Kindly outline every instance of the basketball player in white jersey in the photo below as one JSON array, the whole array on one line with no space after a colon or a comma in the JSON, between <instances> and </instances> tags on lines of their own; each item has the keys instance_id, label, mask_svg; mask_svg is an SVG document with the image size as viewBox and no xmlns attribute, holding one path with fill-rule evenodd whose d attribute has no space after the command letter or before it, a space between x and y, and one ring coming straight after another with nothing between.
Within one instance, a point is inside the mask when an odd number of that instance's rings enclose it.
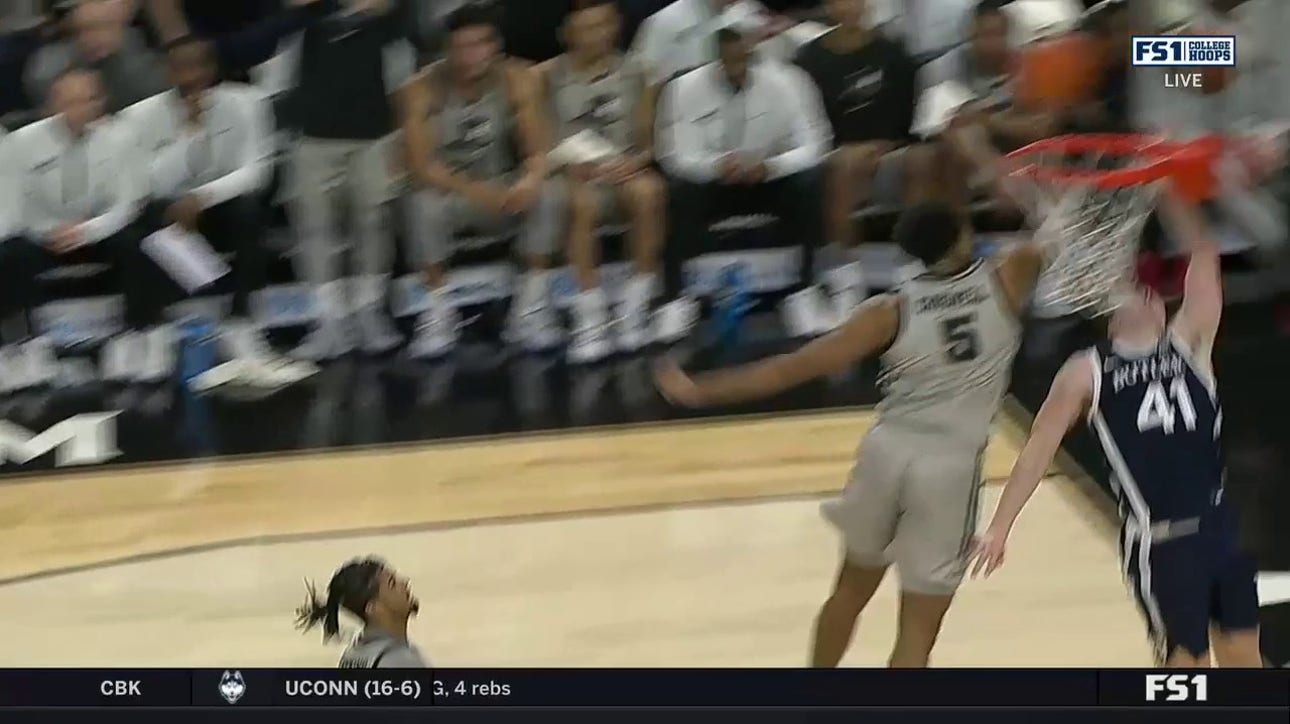
<instances>
[{"instance_id":1,"label":"basketball player in white jersey","mask_svg":"<svg viewBox=\"0 0 1290 724\"><path fill-rule=\"evenodd\" d=\"M321 624L325 643L339 637L339 612L343 609L364 622L364 629L347 647L339 663L339 668L426 668L428 664L417 647L407 640L408 620L419 612L419 603L412 592L408 580L401 577L383 561L375 558L352 560L340 568L331 578L325 601L319 598L313 585L308 584L308 599L297 611L297 628L306 633Z\"/></svg>"},{"instance_id":2,"label":"basketball player in white jersey","mask_svg":"<svg viewBox=\"0 0 1290 724\"><path fill-rule=\"evenodd\" d=\"M792 353L736 368L690 376L669 362L658 371L658 385L673 403L693 407L724 404L770 396L808 381L848 369L865 357L880 356L884 370L879 382L885 390L877 421L861 445L859 460L841 497L823 505L824 516L841 532L846 550L833 592L820 610L816 623L812 664L819 667L837 666L850 642L856 621L893 563L899 573L902 589L898 637L888 663L893 667L925 667L951 600L963 576L976 518L982 453L1006 388L1021 329L1019 322L1047 256L1035 241L1019 244L994 261L973 260L972 236L965 219L949 205L928 201L905 210L896 226L895 239L905 251L923 262L928 272L902 284L895 292L870 298L836 331Z\"/></svg>"},{"instance_id":3,"label":"basketball player in white jersey","mask_svg":"<svg viewBox=\"0 0 1290 724\"><path fill-rule=\"evenodd\" d=\"M1125 294L1109 321L1109 339L1073 356L1058 373L1008 481L991 522L975 545L973 573L989 575L1003 563L1007 539L1019 514L1048 469L1065 434L1083 417L1094 430L1112 468L1111 484L1119 503L1123 569L1145 618L1159 665L1187 668L1209 668L1211 644L1220 667L1261 667L1255 561L1241 549L1235 512L1224 493L1224 470L1219 438L1222 416L1211 359L1223 306L1219 250L1197 210L1168 197L1161 206L1163 217L1191 250L1181 309L1169 323L1160 297L1144 289Z\"/></svg>"}]
</instances>

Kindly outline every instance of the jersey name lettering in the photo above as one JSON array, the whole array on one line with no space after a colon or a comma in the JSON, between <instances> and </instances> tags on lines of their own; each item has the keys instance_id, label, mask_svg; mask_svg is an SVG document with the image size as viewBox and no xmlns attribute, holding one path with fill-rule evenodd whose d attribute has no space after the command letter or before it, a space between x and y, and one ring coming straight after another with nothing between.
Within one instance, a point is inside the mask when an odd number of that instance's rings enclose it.
<instances>
[{"instance_id":1,"label":"jersey name lettering","mask_svg":"<svg viewBox=\"0 0 1290 724\"><path fill-rule=\"evenodd\" d=\"M1168 354L1155 356L1139 360L1126 361L1112 372L1112 389L1117 393L1130 386L1171 377L1183 376L1187 364L1179 354Z\"/></svg>"},{"instance_id":2,"label":"jersey name lettering","mask_svg":"<svg viewBox=\"0 0 1290 724\"><path fill-rule=\"evenodd\" d=\"M930 295L918 299L917 312L921 313L934 312L980 304L986 301L990 298L988 291L980 287L973 287L968 289Z\"/></svg>"}]
</instances>

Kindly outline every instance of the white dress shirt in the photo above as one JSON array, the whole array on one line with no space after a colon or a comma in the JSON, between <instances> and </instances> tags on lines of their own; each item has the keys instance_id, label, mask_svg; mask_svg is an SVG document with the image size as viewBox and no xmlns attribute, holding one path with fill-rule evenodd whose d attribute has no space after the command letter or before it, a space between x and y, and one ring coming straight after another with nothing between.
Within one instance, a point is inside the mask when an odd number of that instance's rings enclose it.
<instances>
[{"instance_id":1,"label":"white dress shirt","mask_svg":"<svg viewBox=\"0 0 1290 724\"><path fill-rule=\"evenodd\" d=\"M270 178L273 152L271 109L259 90L245 85L227 83L211 88L205 96L200 128L188 123L186 108L177 91L172 90L146 99L124 110L122 118L132 137L146 190L157 200L167 200L191 194L200 200L205 209L265 188Z\"/></svg>"},{"instance_id":2,"label":"white dress shirt","mask_svg":"<svg viewBox=\"0 0 1290 724\"><path fill-rule=\"evenodd\" d=\"M661 105L666 117L659 120L660 162L668 172L692 182L705 183L716 179L719 159L730 153L766 163L769 180L785 177L818 165L832 146L832 132L816 87L798 67L768 61L751 67L743 89L736 91L728 82L719 63L713 63L686 74L665 87L665 98Z\"/></svg>"},{"instance_id":3,"label":"white dress shirt","mask_svg":"<svg viewBox=\"0 0 1290 724\"><path fill-rule=\"evenodd\" d=\"M96 243L117 233L133 220L139 210L140 195L137 188L137 175L130 166L134 159L126 136L118 124L105 120L92 124L80 138L73 137L61 116L54 116L27 126L11 134L4 143L9 149L5 161L11 166L19 211L19 231L41 240L63 224L80 224L85 243Z\"/></svg>"}]
</instances>

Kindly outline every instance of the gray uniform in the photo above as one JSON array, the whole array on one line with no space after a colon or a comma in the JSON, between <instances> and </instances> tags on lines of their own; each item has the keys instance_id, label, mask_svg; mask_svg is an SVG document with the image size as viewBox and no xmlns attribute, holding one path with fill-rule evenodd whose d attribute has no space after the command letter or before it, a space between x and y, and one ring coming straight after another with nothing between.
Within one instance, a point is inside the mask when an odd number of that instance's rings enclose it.
<instances>
[{"instance_id":1,"label":"gray uniform","mask_svg":"<svg viewBox=\"0 0 1290 724\"><path fill-rule=\"evenodd\" d=\"M843 532L849 560L861 565L896 564L905 591L938 595L953 593L964 574L967 548L976 526L982 457L993 420L1008 385L1010 368L1020 341L1020 326L998 284L992 264L979 261L954 277L919 276L901 285L902 321L896 340L882 356L884 399L878 408L879 418L861 446L858 462L842 497L824 504L824 515Z\"/></svg>"},{"instance_id":2,"label":"gray uniform","mask_svg":"<svg viewBox=\"0 0 1290 724\"><path fill-rule=\"evenodd\" d=\"M522 172L516 146L516 122L513 104L503 72L496 71L479 98L470 101L453 92L446 61L438 61L427 70L436 104L426 122L432 125L438 158L456 171L476 180L512 184ZM557 241L565 195L558 184L549 181L544 184L536 205L526 215L515 217L498 214L478 207L466 199L437 189L423 189L414 196L412 223L421 263L443 263L451 255L455 235L467 231L479 237L484 243L492 243L508 236L517 229L521 254L551 255L557 250Z\"/></svg>"},{"instance_id":3,"label":"gray uniform","mask_svg":"<svg viewBox=\"0 0 1290 724\"><path fill-rule=\"evenodd\" d=\"M611 144L622 154L638 149L636 114L646 86L646 74L637 64L621 56L614 57L608 72L592 77L578 72L567 55L562 55L554 60L547 78L548 96L557 141L562 141L582 131L592 131ZM602 218L621 216L617 193L611 185L598 185L597 192Z\"/></svg>"},{"instance_id":4,"label":"gray uniform","mask_svg":"<svg viewBox=\"0 0 1290 724\"><path fill-rule=\"evenodd\" d=\"M342 655L339 665L341 669L354 668L427 668L428 664L417 647L405 639L391 636L383 632L365 630L353 640Z\"/></svg>"}]
</instances>

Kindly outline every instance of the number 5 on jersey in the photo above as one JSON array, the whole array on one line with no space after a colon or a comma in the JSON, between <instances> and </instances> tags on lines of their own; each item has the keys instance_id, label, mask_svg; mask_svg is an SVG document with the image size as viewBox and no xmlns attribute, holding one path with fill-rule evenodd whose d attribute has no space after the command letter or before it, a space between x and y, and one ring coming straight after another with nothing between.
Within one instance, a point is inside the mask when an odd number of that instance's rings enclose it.
<instances>
[{"instance_id":1,"label":"number 5 on jersey","mask_svg":"<svg viewBox=\"0 0 1290 724\"><path fill-rule=\"evenodd\" d=\"M1153 381L1147 387L1137 415L1137 425L1140 432L1162 427L1164 434L1174 434L1176 414L1181 416L1184 427L1189 431L1195 431L1197 422L1197 414L1185 381L1184 377L1175 377L1169 386L1167 395L1164 385L1161 381Z\"/></svg>"},{"instance_id":2,"label":"number 5 on jersey","mask_svg":"<svg viewBox=\"0 0 1290 724\"><path fill-rule=\"evenodd\" d=\"M942 319L940 324L943 342L946 346L946 355L951 362L966 362L977 358L980 350L979 336L976 327L976 315L971 313Z\"/></svg>"}]
</instances>

